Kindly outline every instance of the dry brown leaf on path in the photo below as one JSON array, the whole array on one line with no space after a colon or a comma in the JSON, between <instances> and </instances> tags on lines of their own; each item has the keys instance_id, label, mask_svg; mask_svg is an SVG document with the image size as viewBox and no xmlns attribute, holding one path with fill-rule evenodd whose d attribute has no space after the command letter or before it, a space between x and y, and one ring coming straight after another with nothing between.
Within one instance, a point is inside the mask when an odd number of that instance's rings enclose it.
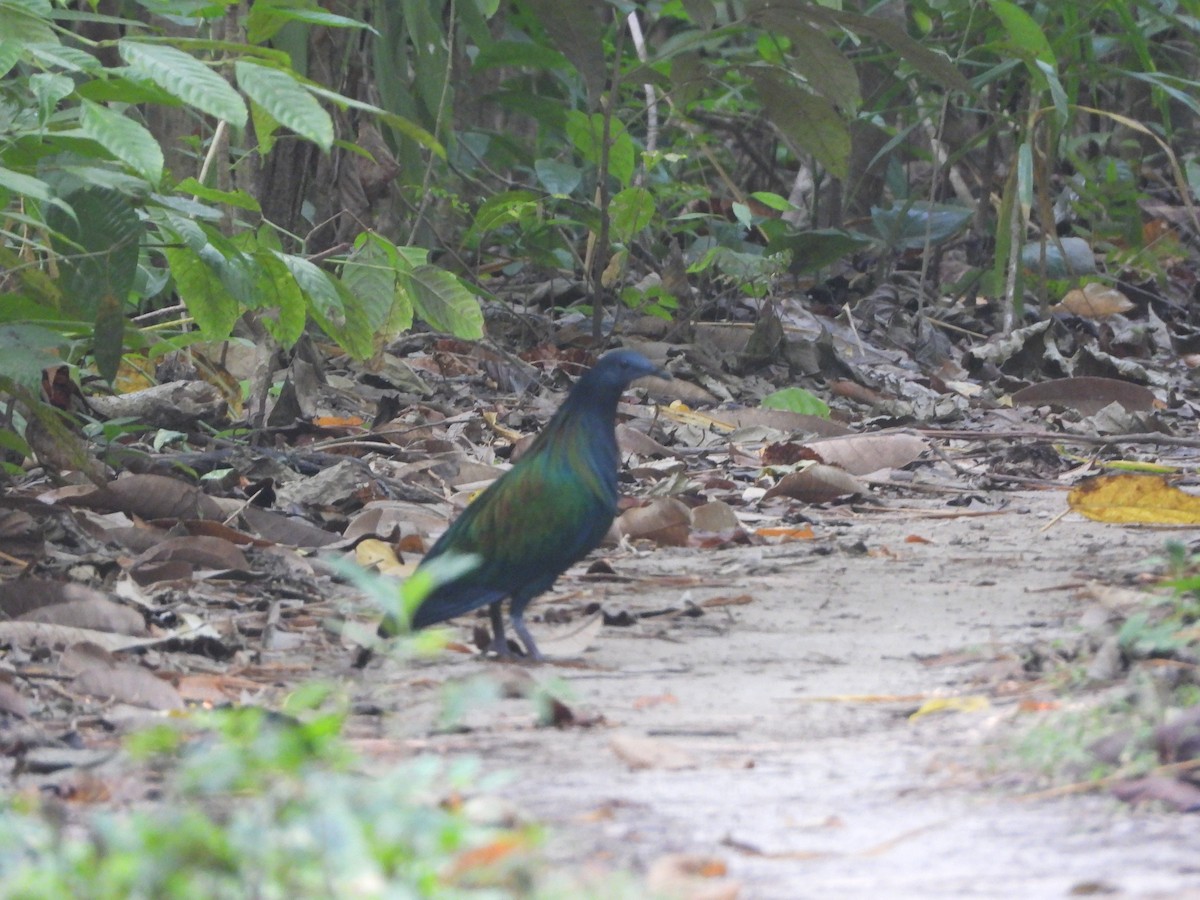
<instances>
[{"instance_id":1,"label":"dry brown leaf on path","mask_svg":"<svg viewBox=\"0 0 1200 900\"><path fill-rule=\"evenodd\" d=\"M109 600L105 594L87 586L70 582L60 582L47 579L31 578L0 583L0 614L9 619L128 635L146 635L144 620L138 612Z\"/></svg>"},{"instance_id":2,"label":"dry brown leaf on path","mask_svg":"<svg viewBox=\"0 0 1200 900\"><path fill-rule=\"evenodd\" d=\"M896 432L888 433L857 434L819 440L809 441L805 446L816 454L821 462L839 467L856 476L866 475L880 470L900 468L918 459L928 448L928 442L919 435Z\"/></svg>"},{"instance_id":3,"label":"dry brown leaf on path","mask_svg":"<svg viewBox=\"0 0 1200 900\"><path fill-rule=\"evenodd\" d=\"M614 753L632 769L678 770L695 768L697 764L696 759L678 746L659 739L628 734L617 734L612 736L609 743Z\"/></svg>"},{"instance_id":4,"label":"dry brown leaf on path","mask_svg":"<svg viewBox=\"0 0 1200 900\"><path fill-rule=\"evenodd\" d=\"M214 499L188 483L165 476L146 474L122 477L102 488L72 497L63 497L62 502L103 511L118 511L145 519L224 519L226 515L221 505Z\"/></svg>"},{"instance_id":5,"label":"dry brown leaf on path","mask_svg":"<svg viewBox=\"0 0 1200 900\"><path fill-rule=\"evenodd\" d=\"M1014 404L1025 406L1054 405L1078 410L1085 416L1094 415L1115 401L1129 412L1148 411L1154 409L1156 398L1153 392L1141 385L1120 379L1090 376L1071 377L1030 385L1012 394Z\"/></svg>"},{"instance_id":6,"label":"dry brown leaf on path","mask_svg":"<svg viewBox=\"0 0 1200 900\"><path fill-rule=\"evenodd\" d=\"M658 858L651 865L647 874L646 887L653 895L671 900L737 900L741 891L741 884L727 878L727 866L721 859L695 854L669 854Z\"/></svg>"},{"instance_id":7,"label":"dry brown leaf on path","mask_svg":"<svg viewBox=\"0 0 1200 900\"><path fill-rule=\"evenodd\" d=\"M686 546L692 527L691 510L680 501L673 498L660 497L654 499L647 505L626 510L617 520L617 526L621 534L632 539L646 539L665 546Z\"/></svg>"},{"instance_id":8,"label":"dry brown leaf on path","mask_svg":"<svg viewBox=\"0 0 1200 900\"><path fill-rule=\"evenodd\" d=\"M1070 509L1096 521L1121 524L1168 524L1191 525L1200 524L1200 498L1171 485L1162 476L1121 474L1096 476L1082 482L1067 495Z\"/></svg>"},{"instance_id":9,"label":"dry brown leaf on path","mask_svg":"<svg viewBox=\"0 0 1200 900\"><path fill-rule=\"evenodd\" d=\"M853 475L838 467L817 463L798 471L787 474L766 492L763 499L769 499L776 496L784 496L810 503L824 503L844 497L869 493L866 485Z\"/></svg>"}]
</instances>

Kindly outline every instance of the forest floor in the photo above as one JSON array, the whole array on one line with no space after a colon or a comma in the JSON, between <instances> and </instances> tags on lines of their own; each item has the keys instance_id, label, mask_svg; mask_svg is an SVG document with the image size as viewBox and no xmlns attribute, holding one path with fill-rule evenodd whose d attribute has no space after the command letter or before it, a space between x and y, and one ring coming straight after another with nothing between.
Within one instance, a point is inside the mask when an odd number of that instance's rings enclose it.
<instances>
[{"instance_id":1,"label":"forest floor","mask_svg":"<svg viewBox=\"0 0 1200 900\"><path fill-rule=\"evenodd\" d=\"M597 600L607 612L697 607L704 613L640 619L634 627L605 627L581 656L542 665L504 665L450 652L425 663L375 662L352 689L359 707L379 714L355 717L350 732L377 766L417 751L480 757L488 773L509 773L499 798L513 816L546 824L548 861L598 885L622 872L634 873L628 894L641 897L643 874L683 864L674 854L696 855L703 875L679 896L793 900L805 897L1057 897L1095 893L1131 897L1200 897L1195 816L1125 805L1103 790L1046 791L1037 768L1073 705L1085 708L1098 689L1058 692L1029 672L1028 660L1051 648L1069 648L1103 616L1084 585L1131 583L1172 534L1100 524L1073 514L1056 521L1066 504L1061 491L982 494L976 515L938 518L884 509L822 520L816 540L765 547L610 554L617 578L568 576L530 611L538 638L563 627L537 623L566 591L572 609ZM499 682L507 699L477 705L451 730L438 730L446 683ZM538 727L527 681L566 695L574 722L564 727ZM928 700L975 697L947 710L913 716Z\"/></svg>"}]
</instances>

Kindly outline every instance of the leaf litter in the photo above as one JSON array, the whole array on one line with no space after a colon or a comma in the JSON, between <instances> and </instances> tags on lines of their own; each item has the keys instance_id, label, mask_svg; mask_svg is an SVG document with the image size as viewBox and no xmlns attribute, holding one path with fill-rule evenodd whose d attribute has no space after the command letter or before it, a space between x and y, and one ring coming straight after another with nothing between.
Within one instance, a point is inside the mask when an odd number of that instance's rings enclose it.
<instances>
[{"instance_id":1,"label":"leaf litter","mask_svg":"<svg viewBox=\"0 0 1200 900\"><path fill-rule=\"evenodd\" d=\"M1118 584L1162 546L1160 536L1067 519L1037 531L1068 507L1067 491L1107 462L1152 463L1193 471L1199 442L1186 438L1200 410L1164 336L1193 327L1177 308L1139 311L1096 289L1065 299L1054 317L982 343L964 336L991 330L961 304L934 313L963 331L933 331L896 289L864 297L852 331L783 297L771 306L787 336L767 354L625 340L669 365L677 380L626 395L619 426L628 501L601 555L617 577L593 582L570 572L533 618L555 663L532 672L533 686L493 708L475 709L452 738L441 723L435 689L479 671L481 662L454 651L410 669L389 659L355 677L340 622L369 623L378 614L330 563L351 554L400 578L461 506L500 472L547 417L588 355L543 342L521 357L445 339L410 337L371 375L327 360L324 379L293 366L280 374L290 386L273 420L280 443L254 454L210 442L183 423L196 448L174 453L129 438L98 487L51 487L36 467L0 497L0 596L28 597L36 583L65 598L33 614L3 608L0 715L40 725L37 744L5 742L14 780L29 787L73 769L71 752L97 750L111 773L112 730L133 710L160 711L228 703L277 707L290 687L317 673L348 682L358 708L379 710L351 719L356 734L483 757L518 774L512 799L555 827L557 856L576 861L619 842L612 862L636 868L677 851L712 853L754 897L788 896L787 883L850 884L846 861L921 829L932 847L972 860L975 870L944 869L946 883L969 885L1099 809L1095 796L1043 810L1040 819L988 805L987 815L1023 837L998 844L990 861L970 856L981 815L964 797L995 784L980 758L1000 735L1054 708L1045 673L1110 641L1111 633L1071 637L1083 626L1069 596L1028 594L1077 575ZM1183 865L1152 870L1116 852L1117 832L1100 829L1093 853L1074 861L1065 876L1083 882L1096 866L1133 886L1186 883ZM1190 810L1186 772L1121 782L1116 795ZM770 392L798 387L829 400L831 419L758 405ZM888 709L786 703L837 696L909 697L898 713L921 712L919 733ZM591 722L589 736L569 752L537 723ZM603 831L579 826L581 813L601 797L624 797ZM879 849L897 886L921 884L924 867ZM530 699L555 678L569 681L574 699L554 698L546 719ZM1175 741L1164 766L1193 760L1195 741ZM1154 325L1135 346L1126 316L1146 314ZM729 592L696 603L682 592L725 585ZM824 818L850 824L812 833L794 824ZM415 673L422 683L417 704L397 703ZM919 653L963 660L938 669L919 665ZM1158 832L1160 856L1182 840L1166 826ZM936 797L940 816L931 818L911 797ZM1048 649L1047 635L1066 634L1076 647ZM1143 663L1121 655L1113 680ZM1054 878L1048 868L1026 872L1028 883ZM947 508L967 496L982 508ZM30 757L62 751L61 764Z\"/></svg>"}]
</instances>

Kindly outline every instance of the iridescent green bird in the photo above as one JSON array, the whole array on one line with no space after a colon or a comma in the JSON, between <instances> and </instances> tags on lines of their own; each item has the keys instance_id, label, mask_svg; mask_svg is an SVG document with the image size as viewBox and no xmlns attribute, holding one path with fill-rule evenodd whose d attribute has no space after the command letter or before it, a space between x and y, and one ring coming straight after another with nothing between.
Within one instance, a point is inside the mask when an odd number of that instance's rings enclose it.
<instances>
[{"instance_id":1,"label":"iridescent green bird","mask_svg":"<svg viewBox=\"0 0 1200 900\"><path fill-rule=\"evenodd\" d=\"M617 350L607 354L573 386L566 400L521 459L468 506L425 556L417 571L444 554L473 554L480 560L472 570L440 585L417 607L410 626L419 629L488 606L494 634L491 649L501 656L509 656L502 618L502 600L508 597L513 628L531 659L543 658L524 622L524 611L535 597L548 590L565 570L600 544L616 513L619 454L614 427L618 399L631 382L648 374L670 379L670 375L633 350ZM395 620L385 619L378 629L382 637L397 633Z\"/></svg>"}]
</instances>

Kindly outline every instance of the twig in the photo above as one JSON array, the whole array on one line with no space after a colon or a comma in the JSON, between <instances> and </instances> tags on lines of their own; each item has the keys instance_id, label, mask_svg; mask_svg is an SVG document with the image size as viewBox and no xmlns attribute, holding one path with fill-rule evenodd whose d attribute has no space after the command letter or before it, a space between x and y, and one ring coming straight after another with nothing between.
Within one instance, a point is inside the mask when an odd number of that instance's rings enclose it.
<instances>
[{"instance_id":1,"label":"twig","mask_svg":"<svg viewBox=\"0 0 1200 900\"><path fill-rule=\"evenodd\" d=\"M1127 779L1131 774L1129 768L1122 768L1110 775L1092 781L1071 783L1017 797L1020 801L1035 801L1088 792L1107 787ZM1153 768L1142 777L1175 774L1200 769L1200 759L1191 759L1182 762L1167 764Z\"/></svg>"},{"instance_id":2,"label":"twig","mask_svg":"<svg viewBox=\"0 0 1200 900\"><path fill-rule=\"evenodd\" d=\"M1112 444L1137 444L1142 443L1195 448L1200 449L1200 438L1192 438L1156 433L1134 433L1122 435L1074 434L1062 432L1030 431L1002 431L984 432L955 429L919 428L914 430L923 436L951 440L980 441L995 440L1037 440L1061 443Z\"/></svg>"}]
</instances>

